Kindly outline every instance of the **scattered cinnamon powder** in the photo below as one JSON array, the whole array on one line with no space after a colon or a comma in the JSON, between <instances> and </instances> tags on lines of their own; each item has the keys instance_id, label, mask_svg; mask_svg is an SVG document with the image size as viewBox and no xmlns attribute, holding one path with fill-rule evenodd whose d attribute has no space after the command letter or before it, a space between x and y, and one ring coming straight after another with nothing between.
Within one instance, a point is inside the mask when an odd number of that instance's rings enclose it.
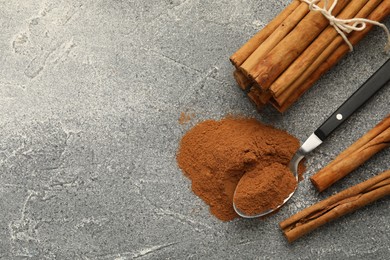
<instances>
[{"instance_id":1,"label":"scattered cinnamon powder","mask_svg":"<svg viewBox=\"0 0 390 260\"><path fill-rule=\"evenodd\" d=\"M186 112L181 112L179 120L179 124L181 124L182 125L187 123L191 121L191 120L195 115L194 113L188 114L184 113Z\"/></svg>"},{"instance_id":2,"label":"scattered cinnamon powder","mask_svg":"<svg viewBox=\"0 0 390 260\"><path fill-rule=\"evenodd\" d=\"M228 117L219 121L209 120L200 123L185 134L182 138L177 156L178 165L192 182L192 191L209 205L211 213L221 220L228 221L238 217L233 208L233 195L238 182L245 173L254 173L262 172L258 169L264 169L265 178L271 178L274 167L278 171L289 163L293 155L299 147L299 141L288 133L263 124L254 119ZM302 166L299 172L303 172ZM293 186L296 185L294 178ZM285 173L285 169L280 172Z\"/></svg>"},{"instance_id":3,"label":"scattered cinnamon powder","mask_svg":"<svg viewBox=\"0 0 390 260\"><path fill-rule=\"evenodd\" d=\"M284 201L295 189L297 185L297 182L295 177L288 167L279 163L272 163L271 165L263 168L256 167L242 176L237 186L234 198L234 202L237 209L243 213L250 216L256 215L269 210L277 208L277 206L281 205Z\"/></svg>"}]
</instances>

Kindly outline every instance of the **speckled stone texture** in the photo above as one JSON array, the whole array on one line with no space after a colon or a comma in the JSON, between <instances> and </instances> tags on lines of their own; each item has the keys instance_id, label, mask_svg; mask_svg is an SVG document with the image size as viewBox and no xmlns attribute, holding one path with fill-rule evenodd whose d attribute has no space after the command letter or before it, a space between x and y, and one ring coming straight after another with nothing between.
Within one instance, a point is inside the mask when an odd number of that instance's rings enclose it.
<instances>
[{"instance_id":1,"label":"speckled stone texture","mask_svg":"<svg viewBox=\"0 0 390 260\"><path fill-rule=\"evenodd\" d=\"M390 150L382 151L363 166L322 194L315 192L308 178L389 113L390 88L389 84L349 120L319 148L308 157L306 176L295 196L279 213L264 220L240 220L224 223L212 216L203 202L191 192L189 181L176 166L175 156L181 136L196 123L206 119L217 119L229 114L252 116L294 134L302 141L377 69L389 58L382 52L386 36L378 27L307 93L285 114L281 115L269 107L259 114L234 82L229 56L287 5L288 1L242 0L207 1L203 0L138 1L134 0L0 0L0 245L0 259L261 259L265 258L286 259L386 259L390 252L390 199L386 198L326 226L289 246L277 226L280 221L317 201L390 168ZM181 112L194 113L195 117L187 124L178 124ZM389 18L384 22L390 26Z\"/></svg>"}]
</instances>

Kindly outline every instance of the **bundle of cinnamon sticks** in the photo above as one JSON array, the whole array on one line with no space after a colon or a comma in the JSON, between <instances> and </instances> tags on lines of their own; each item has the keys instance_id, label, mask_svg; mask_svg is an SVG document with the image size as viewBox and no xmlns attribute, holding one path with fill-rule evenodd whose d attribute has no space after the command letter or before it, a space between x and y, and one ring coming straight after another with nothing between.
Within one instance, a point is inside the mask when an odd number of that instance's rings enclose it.
<instances>
[{"instance_id":1,"label":"bundle of cinnamon sticks","mask_svg":"<svg viewBox=\"0 0 390 260\"><path fill-rule=\"evenodd\" d=\"M293 0L286 8L265 27L255 35L234 54L229 58L235 67L234 76L239 86L248 93L251 100L260 108L269 103L281 112L285 111L326 72L336 64L350 49L348 45L322 13L309 10L309 6L305 1ZM381 21L390 14L390 1L384 0L339 0L332 11L332 15L342 19L357 18L365 18L375 21ZM357 44L374 26L368 23L366 28L361 31L355 31L347 35L349 42L353 45ZM324 8L325 1L320 1L317 6ZM335 0L330 0L328 5L332 4Z\"/></svg>"}]
</instances>

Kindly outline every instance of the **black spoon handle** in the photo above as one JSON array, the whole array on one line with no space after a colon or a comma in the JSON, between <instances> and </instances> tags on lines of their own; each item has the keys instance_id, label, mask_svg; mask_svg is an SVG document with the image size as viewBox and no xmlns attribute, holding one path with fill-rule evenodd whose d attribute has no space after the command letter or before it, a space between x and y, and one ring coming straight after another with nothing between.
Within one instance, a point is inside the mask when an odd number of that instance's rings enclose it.
<instances>
[{"instance_id":1,"label":"black spoon handle","mask_svg":"<svg viewBox=\"0 0 390 260\"><path fill-rule=\"evenodd\" d=\"M390 81L390 60L389 58L381 68L372 75L361 87L340 106L318 129L314 132L317 137L324 141L330 134L356 111L360 107L376 93L380 89Z\"/></svg>"}]
</instances>

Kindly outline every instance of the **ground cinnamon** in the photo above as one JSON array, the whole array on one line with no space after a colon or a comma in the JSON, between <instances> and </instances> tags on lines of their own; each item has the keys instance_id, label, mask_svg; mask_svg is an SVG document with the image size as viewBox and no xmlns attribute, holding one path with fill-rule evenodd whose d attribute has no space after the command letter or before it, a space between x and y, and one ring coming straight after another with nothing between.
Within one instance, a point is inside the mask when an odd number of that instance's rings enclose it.
<instances>
[{"instance_id":1,"label":"ground cinnamon","mask_svg":"<svg viewBox=\"0 0 390 260\"><path fill-rule=\"evenodd\" d=\"M263 124L254 119L228 117L219 121L209 120L200 123L186 133L182 138L177 156L177 163L187 177L191 179L193 192L209 205L211 213L221 220L228 221L238 217L233 208L233 195L238 182L244 174L259 169L272 169L274 163L286 166L300 145L298 140L284 131Z\"/></svg>"},{"instance_id":2,"label":"ground cinnamon","mask_svg":"<svg viewBox=\"0 0 390 260\"><path fill-rule=\"evenodd\" d=\"M246 215L253 216L276 208L283 203L286 198L294 191L297 185L296 179L288 167L279 163L274 163L269 166L264 168L257 167L243 175L237 186L234 198L234 202L237 209Z\"/></svg>"},{"instance_id":3,"label":"ground cinnamon","mask_svg":"<svg viewBox=\"0 0 390 260\"><path fill-rule=\"evenodd\" d=\"M179 121L179 125L180 123L181 125L189 123L191 120L191 119L195 117L195 114L193 113L188 113L182 112L180 115Z\"/></svg>"}]
</instances>

